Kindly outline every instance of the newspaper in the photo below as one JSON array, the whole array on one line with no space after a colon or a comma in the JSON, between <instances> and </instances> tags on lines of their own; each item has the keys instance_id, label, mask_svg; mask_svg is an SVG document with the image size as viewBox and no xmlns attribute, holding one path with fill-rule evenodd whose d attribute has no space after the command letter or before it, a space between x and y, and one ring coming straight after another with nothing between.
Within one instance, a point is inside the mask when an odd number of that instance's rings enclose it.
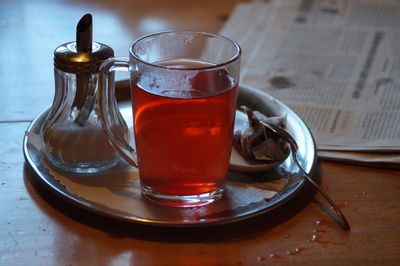
<instances>
[{"instance_id":1,"label":"newspaper","mask_svg":"<svg viewBox=\"0 0 400 266\"><path fill-rule=\"evenodd\" d=\"M371 165L400 165L400 0L276 0L275 1L242 3L238 5L222 29L220 33L237 41L243 49L241 82L262 90L283 101L302 117L314 135L321 158L344 161L367 163Z\"/></svg>"}]
</instances>

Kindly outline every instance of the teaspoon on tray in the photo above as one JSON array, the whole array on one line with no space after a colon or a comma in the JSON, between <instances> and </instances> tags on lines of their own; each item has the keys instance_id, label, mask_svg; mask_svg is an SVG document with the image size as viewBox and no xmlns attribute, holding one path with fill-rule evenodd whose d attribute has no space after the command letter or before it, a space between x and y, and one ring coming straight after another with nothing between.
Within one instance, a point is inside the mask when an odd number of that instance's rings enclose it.
<instances>
[{"instance_id":1,"label":"teaspoon on tray","mask_svg":"<svg viewBox=\"0 0 400 266\"><path fill-rule=\"evenodd\" d=\"M345 230L350 230L350 226L347 220L343 214L340 210L330 198L310 176L306 172L302 167L298 161L297 156L297 152L298 146L294 138L284 129L278 126L264 121L260 121L267 131L272 135L278 136L280 138L289 145L293 160L298 167L303 177L316 188L319 193L324 197L331 207L330 207L335 213L338 219L337 221L340 226ZM277 166L283 162L286 158L281 161L275 161L266 163L262 163L250 164L233 148L231 157L230 162L230 167L232 170L244 172L259 172L267 170ZM236 116L235 127L240 127L246 120L246 116L243 112L237 111ZM290 152L287 155L289 156Z\"/></svg>"}]
</instances>

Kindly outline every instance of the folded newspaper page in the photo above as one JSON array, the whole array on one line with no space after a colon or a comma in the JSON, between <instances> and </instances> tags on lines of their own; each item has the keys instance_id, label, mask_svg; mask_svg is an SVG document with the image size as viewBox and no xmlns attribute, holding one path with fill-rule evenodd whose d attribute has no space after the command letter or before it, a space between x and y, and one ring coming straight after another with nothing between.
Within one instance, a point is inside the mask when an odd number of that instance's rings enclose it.
<instances>
[{"instance_id":1,"label":"folded newspaper page","mask_svg":"<svg viewBox=\"0 0 400 266\"><path fill-rule=\"evenodd\" d=\"M286 103L304 119L315 137L320 157L335 160L357 162L379 165L400 165L400 0L278 0L274 1L243 3L238 5L220 33L237 41L243 49L241 83L255 87L268 93Z\"/></svg>"}]
</instances>

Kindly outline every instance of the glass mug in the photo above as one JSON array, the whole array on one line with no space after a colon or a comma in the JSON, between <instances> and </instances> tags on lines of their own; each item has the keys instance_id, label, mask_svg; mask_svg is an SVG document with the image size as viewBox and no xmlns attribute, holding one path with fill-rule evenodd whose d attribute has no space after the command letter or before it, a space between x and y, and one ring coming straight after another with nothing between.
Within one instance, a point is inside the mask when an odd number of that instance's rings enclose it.
<instances>
[{"instance_id":1,"label":"glass mug","mask_svg":"<svg viewBox=\"0 0 400 266\"><path fill-rule=\"evenodd\" d=\"M129 59L110 58L101 67L103 82L98 95L99 110L102 123L111 143L128 162L138 168L142 193L146 197L154 201L171 206L198 206L210 203L222 196L225 186L231 149L238 88L241 50L238 44L222 36L203 32L173 31L153 34L140 38L132 44L129 50ZM131 97L134 121L135 150L118 131L119 123L115 118L118 114L112 79L108 79L115 70L130 71Z\"/></svg>"}]
</instances>

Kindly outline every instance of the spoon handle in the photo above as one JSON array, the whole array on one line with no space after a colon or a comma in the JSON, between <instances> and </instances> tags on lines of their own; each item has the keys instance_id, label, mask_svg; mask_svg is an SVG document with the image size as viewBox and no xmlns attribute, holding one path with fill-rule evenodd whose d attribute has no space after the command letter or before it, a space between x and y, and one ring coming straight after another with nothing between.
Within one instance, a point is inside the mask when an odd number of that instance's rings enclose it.
<instances>
[{"instance_id":1,"label":"spoon handle","mask_svg":"<svg viewBox=\"0 0 400 266\"><path fill-rule=\"evenodd\" d=\"M340 210L331 199L320 187L306 172L300 164L297 158L297 154L298 146L296 142L292 136L284 129L280 127L270 123L262 121L261 123L265 126L271 130L276 134L278 134L283 140L289 144L292 152L292 157L294 161L307 181L311 183L330 205L332 210L333 210L338 218L337 223L346 231L350 230L350 226L347 220L343 214Z\"/></svg>"},{"instance_id":2,"label":"spoon handle","mask_svg":"<svg viewBox=\"0 0 400 266\"><path fill-rule=\"evenodd\" d=\"M350 226L347 220L341 211L335 204L331 199L320 187L304 170L299 163L295 154L294 152L293 155L293 159L299 168L303 175L318 191L325 199L329 204L331 208L336 214L339 219L338 221L337 221L342 228L346 231L350 230Z\"/></svg>"}]
</instances>

